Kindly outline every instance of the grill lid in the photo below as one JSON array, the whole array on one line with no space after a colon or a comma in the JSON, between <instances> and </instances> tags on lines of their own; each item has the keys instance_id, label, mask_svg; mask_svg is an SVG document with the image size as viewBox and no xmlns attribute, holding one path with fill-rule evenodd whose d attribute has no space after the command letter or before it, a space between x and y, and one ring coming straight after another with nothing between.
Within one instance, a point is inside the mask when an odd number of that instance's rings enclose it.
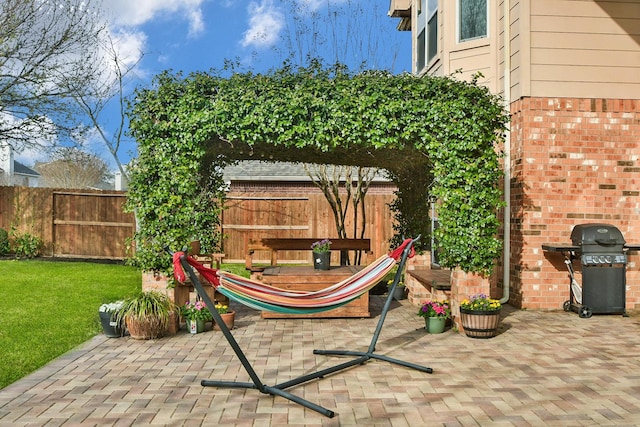
<instances>
[{"instance_id":1,"label":"grill lid","mask_svg":"<svg viewBox=\"0 0 640 427\"><path fill-rule=\"evenodd\" d=\"M611 224L593 223L588 224L579 224L574 227L571 234L572 243L579 246L590 245L596 245L603 249L607 248L614 249L613 247L618 246L620 251L625 243L626 243L619 229Z\"/></svg>"}]
</instances>

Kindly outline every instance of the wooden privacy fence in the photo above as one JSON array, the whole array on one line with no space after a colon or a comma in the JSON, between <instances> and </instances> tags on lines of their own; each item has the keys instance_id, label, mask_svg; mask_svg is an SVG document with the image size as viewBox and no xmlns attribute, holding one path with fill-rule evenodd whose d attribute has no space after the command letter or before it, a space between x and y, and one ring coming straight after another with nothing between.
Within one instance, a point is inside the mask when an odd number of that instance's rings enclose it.
<instances>
[{"instance_id":1,"label":"wooden privacy fence","mask_svg":"<svg viewBox=\"0 0 640 427\"><path fill-rule=\"evenodd\" d=\"M313 238L338 237L332 211L323 194L313 186L304 189L298 194L272 192L268 193L229 193L223 216L223 248L226 262L244 262L250 242L258 241L263 238ZM374 259L389 251L389 241L393 235L393 216L388 205L395 198L392 188L372 191L365 197L367 226L364 238L371 239L371 257ZM279 263L311 263L310 251L281 251L278 256ZM271 254L267 251L254 251L253 261L259 263L269 263ZM353 221L348 221L346 229L349 237L353 237ZM332 263L339 263L339 253L332 253ZM360 213L359 222L363 219ZM353 213L353 205L349 211Z\"/></svg>"},{"instance_id":2,"label":"wooden privacy fence","mask_svg":"<svg viewBox=\"0 0 640 427\"><path fill-rule=\"evenodd\" d=\"M43 255L61 257L120 259L130 256L126 240L134 235L135 223L133 214L123 212L123 206L126 200L126 192L92 190L59 190L48 188L6 187L0 187L0 227L9 231L14 224L18 233L30 233L41 238L44 242ZM265 238L320 238L337 236L333 214L323 194L316 187L297 186L285 192L270 189L266 192L233 191L228 194L227 207L223 212L222 224L224 261L245 263L249 241ZM366 197L366 233L364 237L371 240L372 257L377 258L389 250L388 243L393 234L393 218L388 205L393 199L393 188L373 188ZM310 251L283 251L279 256L280 262L311 263ZM270 254L265 251L257 251L253 258L258 262L269 262ZM348 236L353 237L353 221L347 223ZM339 254L335 252L333 262L339 262Z\"/></svg>"},{"instance_id":3,"label":"wooden privacy fence","mask_svg":"<svg viewBox=\"0 0 640 427\"><path fill-rule=\"evenodd\" d=\"M44 245L42 254L46 256L90 258L121 259L130 255L127 250L127 239L133 236L135 225L133 214L123 212L123 206L126 200L125 192L93 190L59 190L48 188L10 187L0 187L0 227L8 231L14 226L19 234L29 233L42 238Z\"/></svg>"}]
</instances>

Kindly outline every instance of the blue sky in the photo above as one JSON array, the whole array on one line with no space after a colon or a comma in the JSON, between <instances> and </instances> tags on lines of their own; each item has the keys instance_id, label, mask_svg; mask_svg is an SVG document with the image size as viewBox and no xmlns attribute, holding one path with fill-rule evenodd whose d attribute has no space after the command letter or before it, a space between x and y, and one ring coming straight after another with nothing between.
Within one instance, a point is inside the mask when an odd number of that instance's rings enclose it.
<instances>
[{"instance_id":1,"label":"blue sky","mask_svg":"<svg viewBox=\"0 0 640 427\"><path fill-rule=\"evenodd\" d=\"M113 39L117 41L117 49L129 64L136 64L134 77L127 87L128 94L135 87L148 85L154 75L168 69L185 73L223 68L225 59L237 60L247 69L263 72L282 64L287 52L293 52L299 57L301 52L322 56L330 62L335 58L355 69L365 59L371 68L386 69L396 73L410 71L411 53L410 33L396 31L398 20L387 16L390 0L107 0L104 2L104 16ZM87 145L109 163L113 163L100 141L90 140ZM135 144L130 141L120 152L119 156L125 164L135 152ZM102 116L101 123L107 134L112 133L115 117L110 113ZM15 156L19 160L31 165L37 156L32 153L26 152ZM301 44L307 47L302 49L288 46Z\"/></svg>"}]
</instances>

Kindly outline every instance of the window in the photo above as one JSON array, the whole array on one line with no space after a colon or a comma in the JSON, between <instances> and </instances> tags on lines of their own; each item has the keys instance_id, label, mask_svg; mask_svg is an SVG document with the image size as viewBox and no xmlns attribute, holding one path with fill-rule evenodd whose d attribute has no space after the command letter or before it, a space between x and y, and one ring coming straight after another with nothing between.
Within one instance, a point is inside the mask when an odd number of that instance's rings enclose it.
<instances>
[{"instance_id":1,"label":"window","mask_svg":"<svg viewBox=\"0 0 640 427\"><path fill-rule=\"evenodd\" d=\"M437 12L438 0L419 0L417 33L418 31L417 44L417 49L416 66L418 73L429 64L428 63L438 54L438 25Z\"/></svg>"},{"instance_id":2,"label":"window","mask_svg":"<svg viewBox=\"0 0 640 427\"><path fill-rule=\"evenodd\" d=\"M487 37L488 7L487 0L458 0L459 20L459 41L465 41L483 37Z\"/></svg>"},{"instance_id":3,"label":"window","mask_svg":"<svg viewBox=\"0 0 640 427\"><path fill-rule=\"evenodd\" d=\"M438 34L438 27L437 10L438 0L428 0L427 21L427 64L436 56L438 43L437 44Z\"/></svg>"},{"instance_id":4,"label":"window","mask_svg":"<svg viewBox=\"0 0 640 427\"><path fill-rule=\"evenodd\" d=\"M423 29L418 36L417 41L417 67L418 71L422 70L426 66L425 59L425 32Z\"/></svg>"}]
</instances>

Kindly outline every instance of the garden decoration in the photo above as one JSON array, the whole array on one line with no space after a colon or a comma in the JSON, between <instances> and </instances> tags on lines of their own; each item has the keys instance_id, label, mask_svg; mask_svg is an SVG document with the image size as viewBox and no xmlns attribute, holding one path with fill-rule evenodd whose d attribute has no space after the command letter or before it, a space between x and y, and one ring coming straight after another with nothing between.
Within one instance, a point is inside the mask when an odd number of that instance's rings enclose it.
<instances>
[{"instance_id":1,"label":"garden decoration","mask_svg":"<svg viewBox=\"0 0 640 427\"><path fill-rule=\"evenodd\" d=\"M211 301L193 269L194 268L220 292L235 300L252 308L278 310L287 309L287 304L292 304L291 309L306 312L310 310L327 310L335 308L336 304L343 305L377 284L380 279L400 261L394 281L398 284L407 259L415 253L414 244L418 239L406 239L401 246L375 262L349 279L320 291L293 294L274 287L265 286L256 281L248 281L244 278L221 271L207 268L181 252L173 253L174 273L178 281L184 281L186 272L197 291L208 305ZM314 354L355 356L352 360L272 386L264 385L230 331L223 323L220 315L215 309L213 313L214 321L219 324L224 335L251 379L252 383L206 380L200 382L204 386L256 389L265 394L280 396L320 413L328 417L333 417L335 412L285 391L285 389L364 363L371 359L379 359L428 373L433 373L431 368L392 358L375 353L375 347L392 300L391 294L386 300L370 344L366 351L326 350L314 350ZM345 292L351 294L347 301L333 295Z\"/></svg>"},{"instance_id":2,"label":"garden decoration","mask_svg":"<svg viewBox=\"0 0 640 427\"><path fill-rule=\"evenodd\" d=\"M464 300L460 304L460 310L462 326L466 335L473 338L491 338L496 334L500 319L501 307L499 300L491 298L483 294L476 294Z\"/></svg>"},{"instance_id":3,"label":"garden decoration","mask_svg":"<svg viewBox=\"0 0 640 427\"><path fill-rule=\"evenodd\" d=\"M451 316L451 312L450 305L445 301L426 301L421 307L417 314L425 319L425 329L427 329L429 333L440 333L444 332L446 322Z\"/></svg>"}]
</instances>

